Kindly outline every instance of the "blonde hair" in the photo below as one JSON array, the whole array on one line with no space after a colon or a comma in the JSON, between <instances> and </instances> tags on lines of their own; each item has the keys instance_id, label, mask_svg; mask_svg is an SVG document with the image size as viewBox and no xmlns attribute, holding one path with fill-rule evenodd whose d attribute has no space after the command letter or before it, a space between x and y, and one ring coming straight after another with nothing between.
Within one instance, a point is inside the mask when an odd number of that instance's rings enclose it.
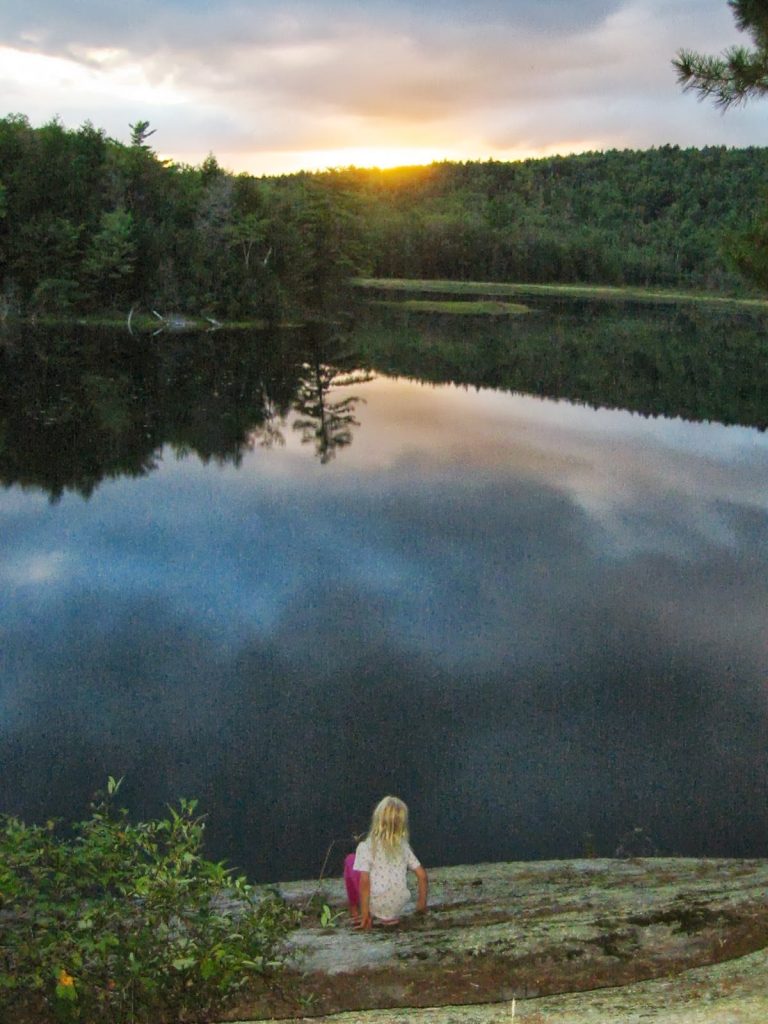
<instances>
[{"instance_id":1,"label":"blonde hair","mask_svg":"<svg viewBox=\"0 0 768 1024\"><path fill-rule=\"evenodd\" d=\"M377 805L373 811L368 837L374 852L379 846L388 857L397 851L404 842L408 842L409 837L408 822L408 809L406 803L394 796L385 796Z\"/></svg>"}]
</instances>

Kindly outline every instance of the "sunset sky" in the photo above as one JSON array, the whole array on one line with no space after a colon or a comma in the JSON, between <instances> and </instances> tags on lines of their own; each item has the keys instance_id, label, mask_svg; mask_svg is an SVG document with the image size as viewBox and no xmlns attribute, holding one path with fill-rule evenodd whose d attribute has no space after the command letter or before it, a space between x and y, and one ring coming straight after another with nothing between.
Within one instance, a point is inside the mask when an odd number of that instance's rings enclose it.
<instances>
[{"instance_id":1,"label":"sunset sky","mask_svg":"<svg viewBox=\"0 0 768 1024\"><path fill-rule=\"evenodd\" d=\"M725 0L357 0L47 0L0 4L0 114L25 113L36 126L59 114L65 126L76 127L88 119L117 139L128 141L128 123L147 119L157 131L151 141L161 156L196 165L211 151L227 169L259 174L331 167L427 163L437 159L503 159L611 148L645 148L656 145L765 145L766 109L757 104L723 113L679 90L670 61L681 46L714 53L742 39Z\"/></svg>"}]
</instances>

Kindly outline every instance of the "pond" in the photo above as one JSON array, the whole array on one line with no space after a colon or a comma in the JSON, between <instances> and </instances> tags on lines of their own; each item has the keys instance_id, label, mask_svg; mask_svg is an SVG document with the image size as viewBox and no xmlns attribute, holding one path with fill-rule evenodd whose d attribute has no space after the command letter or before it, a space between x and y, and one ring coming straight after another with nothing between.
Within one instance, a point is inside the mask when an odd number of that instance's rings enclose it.
<instances>
[{"instance_id":1,"label":"pond","mask_svg":"<svg viewBox=\"0 0 768 1024\"><path fill-rule=\"evenodd\" d=\"M342 328L147 336L73 328L7 335L0 356L0 523L0 810L32 819L85 816L89 797L111 775L124 777L124 800L136 816L155 814L180 796L197 797L208 816L208 849L261 881L315 876L333 839L335 866L381 794L396 792L411 805L413 845L426 864L613 854L626 832L641 827L661 854L763 857L768 829L768 630L768 459L765 318L721 313L563 304L514 320L461 322L384 311L363 313Z\"/></svg>"}]
</instances>

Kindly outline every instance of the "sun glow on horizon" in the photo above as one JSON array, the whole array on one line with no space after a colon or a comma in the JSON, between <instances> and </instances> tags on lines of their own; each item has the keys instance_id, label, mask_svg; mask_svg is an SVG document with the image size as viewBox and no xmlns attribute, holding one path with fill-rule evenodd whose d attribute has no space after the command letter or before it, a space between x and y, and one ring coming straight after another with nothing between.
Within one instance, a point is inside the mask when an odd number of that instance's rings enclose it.
<instances>
[{"instance_id":1,"label":"sun glow on horizon","mask_svg":"<svg viewBox=\"0 0 768 1024\"><path fill-rule=\"evenodd\" d=\"M364 169L390 169L398 167L428 165L439 161L464 159L457 151L439 147L384 146L356 146L311 150L253 153L252 173L268 174L307 171L311 172L354 167Z\"/></svg>"},{"instance_id":2,"label":"sun glow on horizon","mask_svg":"<svg viewBox=\"0 0 768 1024\"><path fill-rule=\"evenodd\" d=\"M602 150L606 146L597 139L577 139L537 147L524 144L515 148L495 149L483 145L447 146L434 145L421 147L389 145L373 146L356 146L309 150L252 152L246 156L242 153L222 154L221 162L223 166L255 175L274 175L349 169L386 170L398 168L426 166L442 162L474 162L493 161L512 162Z\"/></svg>"}]
</instances>

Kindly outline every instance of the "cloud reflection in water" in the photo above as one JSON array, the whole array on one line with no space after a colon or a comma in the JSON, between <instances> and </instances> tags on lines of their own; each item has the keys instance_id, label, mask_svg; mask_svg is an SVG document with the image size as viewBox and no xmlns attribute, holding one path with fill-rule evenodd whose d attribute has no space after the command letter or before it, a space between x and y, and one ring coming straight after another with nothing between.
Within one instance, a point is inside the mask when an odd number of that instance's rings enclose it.
<instances>
[{"instance_id":1,"label":"cloud reflection in water","mask_svg":"<svg viewBox=\"0 0 768 1024\"><path fill-rule=\"evenodd\" d=\"M766 650L764 610L768 603L768 442L756 430L660 421L527 398L379 379L365 385L354 443L322 466L288 429L286 448L250 452L239 469L167 457L158 472L142 480L105 482L87 503L69 494L54 508L37 494L9 491L0 504L5 544L0 556L2 657L0 806L27 816L83 812L88 794L109 774L127 773L126 797L137 814L154 813L177 795L197 795L209 813L211 850L265 879L314 873L331 838L364 827L371 803L383 790L397 790L413 805L416 847L428 863L580 854L588 831L607 854L627 828L642 824L666 852L760 854L766 827Z\"/></svg>"}]
</instances>

